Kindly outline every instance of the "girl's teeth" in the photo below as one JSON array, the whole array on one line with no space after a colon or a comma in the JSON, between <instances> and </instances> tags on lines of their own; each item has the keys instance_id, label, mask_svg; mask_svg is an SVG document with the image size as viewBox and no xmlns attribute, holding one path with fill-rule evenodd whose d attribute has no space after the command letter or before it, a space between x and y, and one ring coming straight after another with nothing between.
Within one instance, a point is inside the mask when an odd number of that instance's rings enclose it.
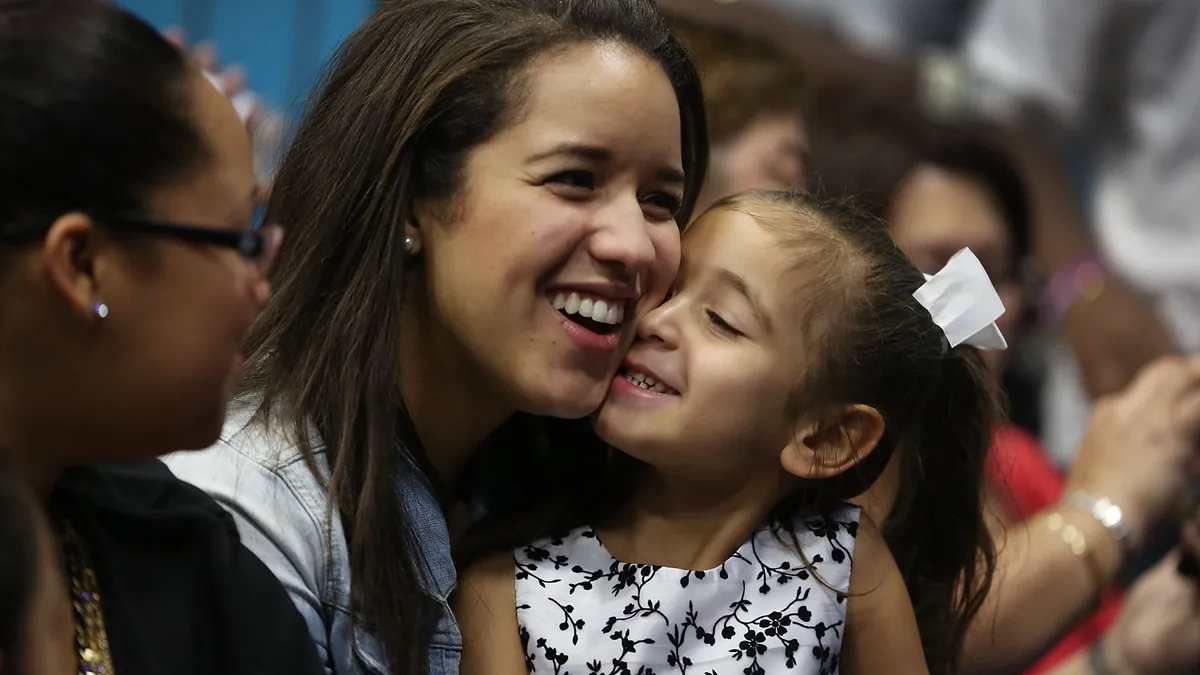
<instances>
[{"instance_id":1,"label":"girl's teeth","mask_svg":"<svg viewBox=\"0 0 1200 675\"><path fill-rule=\"evenodd\" d=\"M624 308L623 303L610 303L604 300L594 300L590 298L581 298L578 293L556 293L552 299L552 304L556 310L562 311L568 314L575 314L602 323L615 325L622 323L624 316Z\"/></svg>"},{"instance_id":2,"label":"girl's teeth","mask_svg":"<svg viewBox=\"0 0 1200 675\"><path fill-rule=\"evenodd\" d=\"M651 378L641 373L626 373L625 378L632 383L644 389L651 390L661 393L667 393L670 389L662 384L656 382Z\"/></svg>"}]
</instances>

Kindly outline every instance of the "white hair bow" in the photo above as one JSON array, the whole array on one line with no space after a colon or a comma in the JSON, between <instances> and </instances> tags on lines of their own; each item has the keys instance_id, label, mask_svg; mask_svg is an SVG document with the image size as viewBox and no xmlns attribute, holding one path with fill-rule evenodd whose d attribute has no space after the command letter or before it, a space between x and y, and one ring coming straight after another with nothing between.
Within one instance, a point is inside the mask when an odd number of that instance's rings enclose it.
<instances>
[{"instance_id":1,"label":"white hair bow","mask_svg":"<svg viewBox=\"0 0 1200 675\"><path fill-rule=\"evenodd\" d=\"M925 275L927 281L912 294L919 303L929 311L935 324L942 328L951 348L966 344L982 349L1005 350L1008 344L995 322L1006 311L980 260L968 249L964 248L950 258L944 267L935 275Z\"/></svg>"}]
</instances>

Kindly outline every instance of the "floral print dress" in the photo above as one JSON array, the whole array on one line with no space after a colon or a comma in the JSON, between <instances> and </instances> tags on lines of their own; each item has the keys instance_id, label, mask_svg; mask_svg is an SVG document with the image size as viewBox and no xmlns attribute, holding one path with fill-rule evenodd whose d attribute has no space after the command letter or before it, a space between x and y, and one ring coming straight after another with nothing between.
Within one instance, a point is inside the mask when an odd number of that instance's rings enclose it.
<instances>
[{"instance_id":1,"label":"floral print dress","mask_svg":"<svg viewBox=\"0 0 1200 675\"><path fill-rule=\"evenodd\" d=\"M529 672L559 675L782 675L829 674L838 673L852 560L860 513L860 508L846 504L823 514L798 517L790 528L763 525L723 564L711 570L694 571L616 561L591 528L581 528L564 537L546 539L515 551L516 600L519 628Z\"/></svg>"}]
</instances>

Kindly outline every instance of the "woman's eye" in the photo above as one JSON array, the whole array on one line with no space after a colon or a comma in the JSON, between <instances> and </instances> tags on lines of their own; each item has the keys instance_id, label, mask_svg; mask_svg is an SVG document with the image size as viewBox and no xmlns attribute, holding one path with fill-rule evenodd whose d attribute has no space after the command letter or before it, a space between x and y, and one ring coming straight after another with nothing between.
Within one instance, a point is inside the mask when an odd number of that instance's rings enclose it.
<instances>
[{"instance_id":1,"label":"woman's eye","mask_svg":"<svg viewBox=\"0 0 1200 675\"><path fill-rule=\"evenodd\" d=\"M740 336L743 334L726 321L717 313L710 310L706 310L706 313L711 323L720 330L735 336Z\"/></svg>"},{"instance_id":2,"label":"woman's eye","mask_svg":"<svg viewBox=\"0 0 1200 675\"><path fill-rule=\"evenodd\" d=\"M596 181L593 172L582 170L571 170L557 173L548 178L546 182L573 188L592 190L596 188Z\"/></svg>"}]
</instances>

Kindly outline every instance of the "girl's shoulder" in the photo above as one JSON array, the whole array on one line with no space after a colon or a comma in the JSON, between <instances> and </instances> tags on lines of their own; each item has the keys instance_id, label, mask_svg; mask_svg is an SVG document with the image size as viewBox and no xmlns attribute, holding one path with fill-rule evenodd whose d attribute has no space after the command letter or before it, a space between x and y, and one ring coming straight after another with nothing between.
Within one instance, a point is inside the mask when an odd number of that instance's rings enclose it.
<instances>
[{"instance_id":1,"label":"girl's shoulder","mask_svg":"<svg viewBox=\"0 0 1200 675\"><path fill-rule=\"evenodd\" d=\"M756 564L766 570L778 569L791 570L803 581L814 575L824 586L840 593L847 593L862 525L865 519L860 507L850 504L840 504L828 510L800 512L787 521L777 520L761 527L748 543L750 556Z\"/></svg>"}]
</instances>

